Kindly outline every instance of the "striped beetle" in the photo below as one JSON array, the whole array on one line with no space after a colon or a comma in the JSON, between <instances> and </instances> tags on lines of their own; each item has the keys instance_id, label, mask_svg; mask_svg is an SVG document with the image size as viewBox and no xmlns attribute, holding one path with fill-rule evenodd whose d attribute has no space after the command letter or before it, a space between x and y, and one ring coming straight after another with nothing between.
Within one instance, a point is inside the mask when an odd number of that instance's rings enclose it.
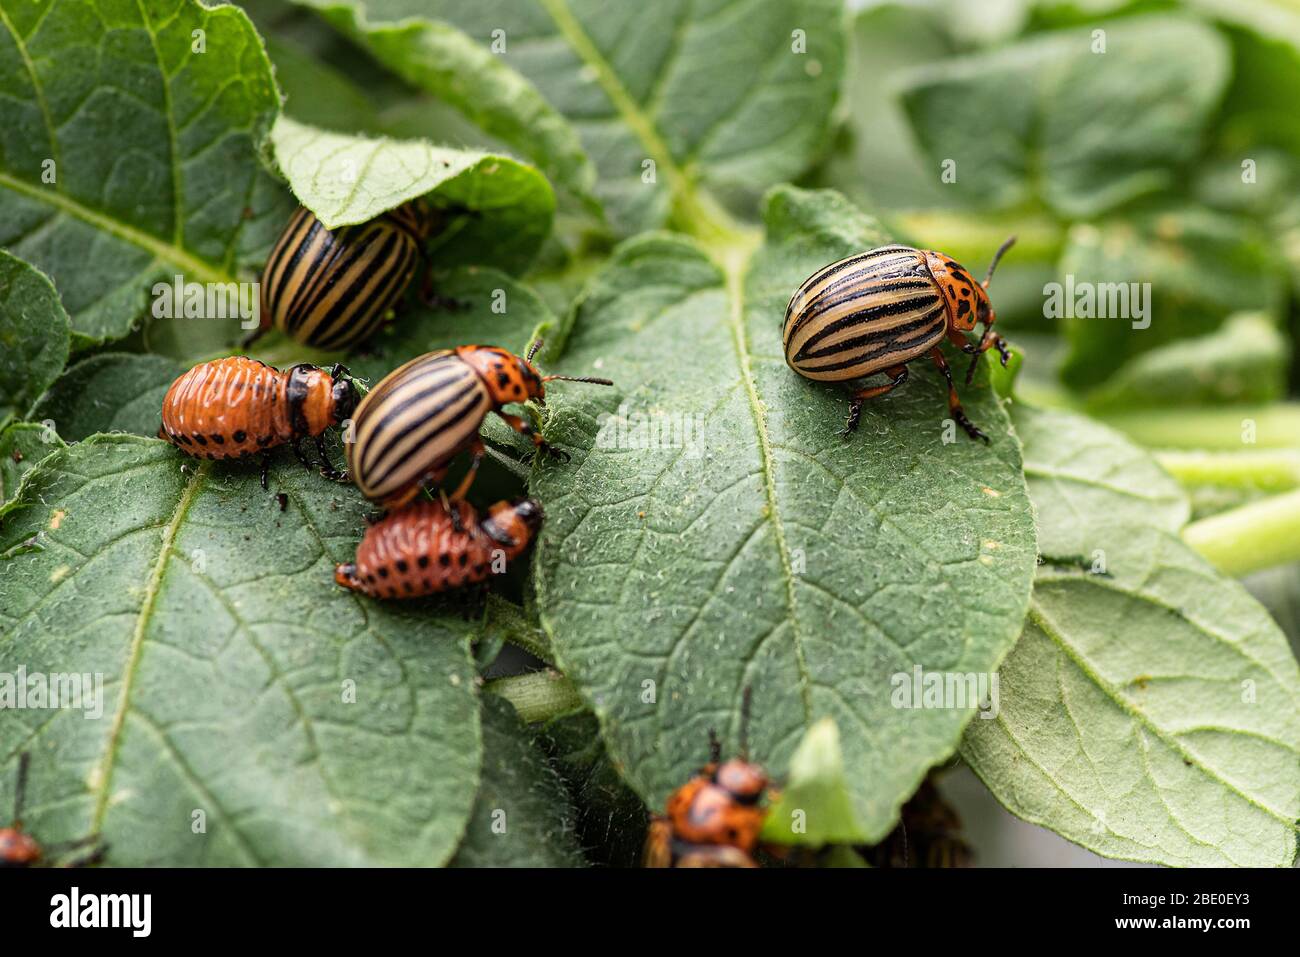
<instances>
[{"instance_id":1,"label":"striped beetle","mask_svg":"<svg viewBox=\"0 0 1300 957\"><path fill-rule=\"evenodd\" d=\"M542 507L534 500L525 498L500 502L493 505L483 519L468 502L414 501L371 524L357 548L355 561L336 566L335 579L340 586L377 598L416 598L486 581L492 572L493 553L499 551L506 560L512 560L526 551L542 521Z\"/></svg>"},{"instance_id":2,"label":"striped beetle","mask_svg":"<svg viewBox=\"0 0 1300 957\"><path fill-rule=\"evenodd\" d=\"M252 358L234 356L198 364L176 378L163 399L159 435L193 457L211 459L239 458L263 453L261 485L267 487L268 450L289 442L300 462L308 465L300 446L303 439L314 436L321 461L320 472L335 481L344 477L329 465L322 436L326 429L343 421L357 404L357 393L345 367L336 364L329 372L304 362L283 372Z\"/></svg>"},{"instance_id":3,"label":"striped beetle","mask_svg":"<svg viewBox=\"0 0 1300 957\"><path fill-rule=\"evenodd\" d=\"M437 216L427 203L417 198L364 223L329 230L304 206L293 215L269 256L261 277L261 324L253 338L273 326L297 342L332 351L348 348L373 334L405 292L424 257L424 244L436 228Z\"/></svg>"},{"instance_id":4,"label":"striped beetle","mask_svg":"<svg viewBox=\"0 0 1300 957\"><path fill-rule=\"evenodd\" d=\"M1012 236L994 254L984 283L977 284L966 269L944 253L896 244L876 248L823 267L802 283L787 306L782 329L786 363L801 376L816 380L842 382L885 372L890 376L890 383L853 390L847 424L841 435L849 435L857 428L864 400L889 393L908 379L907 363L927 353L947 379L949 413L972 438L989 438L964 414L949 367L938 345L946 338L973 357L965 379L969 386L980 356L991 347L997 350L1005 367L1010 355L1005 340L992 330L996 317L986 291L998 262L1015 241ZM964 336L983 321L985 329L977 346L969 343Z\"/></svg>"},{"instance_id":5,"label":"striped beetle","mask_svg":"<svg viewBox=\"0 0 1300 957\"><path fill-rule=\"evenodd\" d=\"M544 383L555 379L612 386L609 379L556 375L540 376L531 360L543 343L537 339L523 358L496 347L472 345L428 353L406 363L381 380L364 398L353 416L353 438L346 446L349 473L363 495L387 508L396 508L411 500L427 483L441 483L454 457L466 449L472 453L471 467L450 499L458 502L470 488L486 449L478 432L488 412L494 412L519 433L531 437L537 447L555 453L525 419L502 411L502 406L532 399L544 404Z\"/></svg>"}]
</instances>

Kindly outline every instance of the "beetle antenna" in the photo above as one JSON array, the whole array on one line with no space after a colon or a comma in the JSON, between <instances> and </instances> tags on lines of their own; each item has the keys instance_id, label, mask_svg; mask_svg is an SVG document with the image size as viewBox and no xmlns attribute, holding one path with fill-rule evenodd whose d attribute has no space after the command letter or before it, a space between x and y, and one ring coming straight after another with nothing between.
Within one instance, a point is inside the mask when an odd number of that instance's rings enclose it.
<instances>
[{"instance_id":1,"label":"beetle antenna","mask_svg":"<svg viewBox=\"0 0 1300 957\"><path fill-rule=\"evenodd\" d=\"M752 687L747 685L743 690L741 710L741 719L739 737L740 756L743 760L748 761L748 733L751 714Z\"/></svg>"},{"instance_id":2,"label":"beetle antenna","mask_svg":"<svg viewBox=\"0 0 1300 957\"><path fill-rule=\"evenodd\" d=\"M601 385L610 386L614 385L613 381L607 378L589 377L579 377L555 374L542 377L543 382L558 380Z\"/></svg>"},{"instance_id":3,"label":"beetle antenna","mask_svg":"<svg viewBox=\"0 0 1300 957\"><path fill-rule=\"evenodd\" d=\"M721 754L721 745L715 729L710 728L708 732L709 738L709 747L710 763L717 764L720 762Z\"/></svg>"},{"instance_id":4,"label":"beetle antenna","mask_svg":"<svg viewBox=\"0 0 1300 957\"><path fill-rule=\"evenodd\" d=\"M992 257L989 267L986 278L983 283L983 287L987 289L996 268L1004 254L1013 246L1017 239L1017 236L1013 235L1005 240Z\"/></svg>"},{"instance_id":5,"label":"beetle antenna","mask_svg":"<svg viewBox=\"0 0 1300 957\"><path fill-rule=\"evenodd\" d=\"M526 356L526 361L531 363L534 357L543 345L544 340L539 337L531 343Z\"/></svg>"},{"instance_id":6,"label":"beetle antenna","mask_svg":"<svg viewBox=\"0 0 1300 957\"><path fill-rule=\"evenodd\" d=\"M20 823L22 808L24 803L30 756L28 752L24 752L20 754L15 790L13 825L16 829Z\"/></svg>"}]
</instances>

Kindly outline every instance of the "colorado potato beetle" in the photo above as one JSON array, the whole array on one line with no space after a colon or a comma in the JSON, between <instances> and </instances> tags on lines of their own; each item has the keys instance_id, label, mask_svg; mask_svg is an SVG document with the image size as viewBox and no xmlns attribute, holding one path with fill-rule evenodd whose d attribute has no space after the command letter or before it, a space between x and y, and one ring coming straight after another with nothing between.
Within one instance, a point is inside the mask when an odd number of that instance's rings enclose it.
<instances>
[{"instance_id":1,"label":"colorado potato beetle","mask_svg":"<svg viewBox=\"0 0 1300 957\"><path fill-rule=\"evenodd\" d=\"M13 823L8 827L0 828L0 867L13 868L38 866L54 859L67 852L77 850L84 851L80 856L59 861L61 866L74 867L96 863L102 856L105 850L98 837L94 835L44 848L22 828L21 819L29 766L29 754L24 752L20 754L15 789Z\"/></svg>"},{"instance_id":2,"label":"colorado potato beetle","mask_svg":"<svg viewBox=\"0 0 1300 957\"><path fill-rule=\"evenodd\" d=\"M969 386L980 355L994 347L1005 367L1010 355L1006 341L992 330L996 317L986 290L999 261L1016 239L1012 236L996 251L983 284L977 284L966 269L944 253L895 244L876 248L823 267L803 282L789 302L783 322L783 344L787 364L800 375L815 380L840 382L864 378L884 371L890 378L889 383L853 390L845 436L858 427L863 401L892 391L908 379L907 363L927 353L947 380L949 413L973 439L988 437L965 416L950 371L939 345L946 338L973 357L965 379ZM985 330L978 344L970 344L964 336L982 322Z\"/></svg>"},{"instance_id":3,"label":"colorado potato beetle","mask_svg":"<svg viewBox=\"0 0 1300 957\"><path fill-rule=\"evenodd\" d=\"M719 744L715 733L710 730L710 761L689 781L668 798L665 816L652 818L643 858L646 867L758 867L754 857L767 813L763 803L771 782L762 767L747 761L745 731L748 721L750 694L746 688L742 708L741 757L722 762Z\"/></svg>"},{"instance_id":4,"label":"colorado potato beetle","mask_svg":"<svg viewBox=\"0 0 1300 957\"><path fill-rule=\"evenodd\" d=\"M261 277L261 331L274 326L296 341L324 349L344 349L364 340L381 325L386 314L403 296L424 257L424 244L436 228L437 218L426 202L416 199L367 222L330 230L305 206L294 214L271 252Z\"/></svg>"},{"instance_id":5,"label":"colorado potato beetle","mask_svg":"<svg viewBox=\"0 0 1300 957\"><path fill-rule=\"evenodd\" d=\"M502 501L492 506L486 518L480 519L475 509L464 500L448 504L459 513L455 522L443 501L420 500L388 514L369 527L357 549L356 561L336 566L335 579L341 586L378 598L415 598L485 581L494 573L493 562L497 556L509 562L526 551L543 519L540 503L526 498L512 502Z\"/></svg>"},{"instance_id":6,"label":"colorado potato beetle","mask_svg":"<svg viewBox=\"0 0 1300 957\"><path fill-rule=\"evenodd\" d=\"M555 379L612 386L609 379L555 375L541 376L531 362L541 344L540 339L531 345L527 357L519 357L501 348L475 345L428 353L406 363L381 380L364 398L353 417L354 433L346 448L349 473L363 495L387 508L397 508L411 500L427 483L441 483L453 458L466 449L472 453L471 467L450 500L461 500L471 485L485 451L479 432L486 415L492 411L541 449L551 450L540 435L521 417L503 412L502 406L532 399L544 404L544 383Z\"/></svg>"},{"instance_id":7,"label":"colorado potato beetle","mask_svg":"<svg viewBox=\"0 0 1300 957\"><path fill-rule=\"evenodd\" d=\"M356 406L357 392L344 366L336 365L329 372L309 364L298 364L283 372L251 358L235 356L198 364L177 378L164 397L159 436L193 457L212 459L242 458L289 443L302 464L309 465L300 447L303 439L314 436L323 474L335 480L344 477L329 465L322 436L326 429L343 422ZM263 458L262 486L266 488L266 462Z\"/></svg>"}]
</instances>

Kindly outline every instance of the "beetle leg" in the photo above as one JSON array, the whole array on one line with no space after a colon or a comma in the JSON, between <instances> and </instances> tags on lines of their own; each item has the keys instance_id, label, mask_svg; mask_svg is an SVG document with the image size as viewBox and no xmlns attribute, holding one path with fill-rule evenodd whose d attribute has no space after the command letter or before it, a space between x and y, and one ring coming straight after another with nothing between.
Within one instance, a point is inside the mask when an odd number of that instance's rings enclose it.
<instances>
[{"instance_id":1,"label":"beetle leg","mask_svg":"<svg viewBox=\"0 0 1300 957\"><path fill-rule=\"evenodd\" d=\"M999 334L986 329L980 343L971 351L973 358L967 371L966 380L967 386L971 383L981 355L991 348L995 348L1001 357L1001 363L1004 368L1008 364L1010 354L1008 344Z\"/></svg>"},{"instance_id":2,"label":"beetle leg","mask_svg":"<svg viewBox=\"0 0 1300 957\"><path fill-rule=\"evenodd\" d=\"M887 374L891 376L891 381L884 385L871 387L852 392L849 415L846 425L838 434L846 438L852 434L858 426L860 418L862 405L868 399L886 394L906 382L908 377L908 369L904 364L886 369Z\"/></svg>"},{"instance_id":3,"label":"beetle leg","mask_svg":"<svg viewBox=\"0 0 1300 957\"><path fill-rule=\"evenodd\" d=\"M325 448L323 436L316 436L315 445L321 460L320 474L326 478L333 481L343 483L350 481L347 471L338 471L331 464Z\"/></svg>"},{"instance_id":4,"label":"beetle leg","mask_svg":"<svg viewBox=\"0 0 1300 957\"><path fill-rule=\"evenodd\" d=\"M953 380L951 370L940 349L936 346L930 353L931 357L946 379L948 387L948 403L950 415L967 433L973 439L982 439L987 443L989 439L966 415L961 405Z\"/></svg>"},{"instance_id":5,"label":"beetle leg","mask_svg":"<svg viewBox=\"0 0 1300 957\"><path fill-rule=\"evenodd\" d=\"M469 448L472 455L470 466L457 488L450 497L451 502L458 502L464 498L473 482L485 453L485 447L481 438L476 438Z\"/></svg>"},{"instance_id":6,"label":"beetle leg","mask_svg":"<svg viewBox=\"0 0 1300 957\"><path fill-rule=\"evenodd\" d=\"M568 462L572 458L567 452L549 445L544 439L541 434L536 431L531 424L519 416L499 411L496 413L513 429L523 435L530 438L535 446L542 451L563 462Z\"/></svg>"},{"instance_id":7,"label":"beetle leg","mask_svg":"<svg viewBox=\"0 0 1300 957\"><path fill-rule=\"evenodd\" d=\"M309 470L313 468L311 464L306 457L301 446L301 439L294 439L291 444L291 448L295 456L302 465Z\"/></svg>"},{"instance_id":8,"label":"beetle leg","mask_svg":"<svg viewBox=\"0 0 1300 957\"><path fill-rule=\"evenodd\" d=\"M457 502L449 499L445 490L440 488L438 492L440 500L449 517L453 530L458 534L463 534L465 530L461 519L459 506Z\"/></svg>"},{"instance_id":9,"label":"beetle leg","mask_svg":"<svg viewBox=\"0 0 1300 957\"><path fill-rule=\"evenodd\" d=\"M269 490L268 485L268 476L271 457L269 452L263 454L261 465L260 482L262 489L265 491Z\"/></svg>"}]
</instances>

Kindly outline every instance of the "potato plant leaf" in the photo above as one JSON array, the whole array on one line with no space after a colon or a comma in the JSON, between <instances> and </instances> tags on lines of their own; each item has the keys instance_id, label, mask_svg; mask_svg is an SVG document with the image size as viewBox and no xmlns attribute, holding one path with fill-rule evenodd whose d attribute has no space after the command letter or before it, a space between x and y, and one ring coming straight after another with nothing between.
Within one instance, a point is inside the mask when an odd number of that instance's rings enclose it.
<instances>
[{"instance_id":1,"label":"potato plant leaf","mask_svg":"<svg viewBox=\"0 0 1300 957\"><path fill-rule=\"evenodd\" d=\"M1009 206L1035 200L1070 218L1091 217L1134 198L1174 185L1181 168L1196 156L1200 138L1225 88L1230 68L1228 44L1214 29L1192 18L1173 15L1154 15L1079 26L1022 40L999 49L920 68L902 81L902 97L917 136L933 168L955 197L975 206Z\"/></svg>"},{"instance_id":2,"label":"potato plant leaf","mask_svg":"<svg viewBox=\"0 0 1300 957\"><path fill-rule=\"evenodd\" d=\"M0 91L5 98L6 121L0 125L0 245L33 263L53 279L71 319L75 347L123 337L143 315L151 285L179 274L194 282L232 282L258 263L284 222L287 195L261 167L255 148L280 107L268 59L248 17L235 6L207 7L193 0L124 4L101 0L43 0L6 6L0 14Z\"/></svg>"},{"instance_id":3,"label":"potato plant leaf","mask_svg":"<svg viewBox=\"0 0 1300 957\"><path fill-rule=\"evenodd\" d=\"M180 364L161 356L103 352L83 360L68 368L35 403L28 418L38 422L50 422L65 441L80 441L95 433L124 432L154 438L161 423L160 414L163 399L170 385L186 368Z\"/></svg>"},{"instance_id":4,"label":"potato plant leaf","mask_svg":"<svg viewBox=\"0 0 1300 957\"><path fill-rule=\"evenodd\" d=\"M907 387L865 407L861 429L849 442L839 436L847 409L845 390L799 378L782 360L779 323L797 284L825 264L888 239L877 224L835 194L779 188L767 200L767 238L742 277L731 259L723 270L697 244L657 234L625 242L578 300L563 371L609 376L619 389L555 388L546 436L574 453L568 464L539 459L532 484L548 511L536 553L538 606L561 668L576 681L602 723L612 758L653 808L707 757L708 729L715 728L731 750L737 748L743 689L754 689L751 754L780 776L804 731L828 715L844 730L845 773L861 828L873 838L883 835L928 768L952 753L972 707L901 710L890 705L891 677L913 668L982 673L995 668L1022 624L1036 552L1016 440L983 374L965 391L968 413L994 436L990 447L953 433L938 372L917 361Z\"/></svg>"},{"instance_id":5,"label":"potato plant leaf","mask_svg":"<svg viewBox=\"0 0 1300 957\"><path fill-rule=\"evenodd\" d=\"M572 811L564 784L538 748L533 731L520 720L509 703L494 694L483 696L482 726L484 759L480 786L474 809L463 839L450 865L454 867L576 867L585 864L574 834Z\"/></svg>"},{"instance_id":6,"label":"potato plant leaf","mask_svg":"<svg viewBox=\"0 0 1300 957\"><path fill-rule=\"evenodd\" d=\"M46 275L20 259L0 249L0 424L10 417L22 416L33 400L59 375L68 359L70 336L69 319L60 302L57 292Z\"/></svg>"},{"instance_id":7,"label":"potato plant leaf","mask_svg":"<svg viewBox=\"0 0 1300 957\"><path fill-rule=\"evenodd\" d=\"M488 41L490 37L471 38L451 23L432 18L434 11L425 6L399 11L357 0L297 0L301 5L315 8L403 79L453 106L486 132L534 162L556 186L580 201L595 215L601 210L593 192L596 172L574 128L537 89L479 41Z\"/></svg>"},{"instance_id":8,"label":"potato plant leaf","mask_svg":"<svg viewBox=\"0 0 1300 957\"><path fill-rule=\"evenodd\" d=\"M103 678L100 693L81 697L81 708L15 707L0 724L0 806L11 800L17 754L32 753L26 825L48 843L100 832L108 845L108 863L125 865L436 865L451 857L471 812L480 762L479 710L468 643L471 626L459 613L430 603L395 605L359 599L333 584L332 567L355 547L367 508L357 495L279 455L270 493L259 488L256 464L196 463L161 441L130 436L95 436L49 457L26 475L18 497L0 510L0 658L8 675L24 668L29 681L74 673Z\"/></svg>"},{"instance_id":9,"label":"potato plant leaf","mask_svg":"<svg viewBox=\"0 0 1300 957\"><path fill-rule=\"evenodd\" d=\"M600 175L595 190L615 231L623 235L665 223L679 205L698 199L698 186L730 204L751 207L766 187L798 176L823 149L844 63L843 10L839 0L718 0L674 6L519 0L483 5L424 0L372 0L364 5L365 26L357 22L359 5L338 0L312 0L314 4L351 23L374 54L400 74L458 105L518 149L532 142L553 157L555 139L572 151L563 134L574 130ZM520 135L519 123L541 135Z\"/></svg>"},{"instance_id":10,"label":"potato plant leaf","mask_svg":"<svg viewBox=\"0 0 1300 957\"><path fill-rule=\"evenodd\" d=\"M469 262L490 262L501 268L518 270L527 266L549 233L555 205L554 193L544 177L534 168L509 157L437 146L420 140L373 139L317 129L282 115L270 132L276 160L296 197L330 228L365 222L416 197L425 196L449 218L444 231L431 238L428 249L442 268Z\"/></svg>"},{"instance_id":11,"label":"potato plant leaf","mask_svg":"<svg viewBox=\"0 0 1300 957\"><path fill-rule=\"evenodd\" d=\"M1175 487L1145 455L1112 432L1070 414L1042 412L1020 405L1013 416L1025 443L1025 469L1037 514L1044 564L1038 573L1024 633L1000 669L1000 707L995 719L970 722L961 753L1002 803L1017 814L1106 856L1171 865L1289 866L1297 856L1295 824L1300 812L1300 671L1279 628L1243 587L1214 570L1175 536L1187 513Z\"/></svg>"},{"instance_id":12,"label":"potato plant leaf","mask_svg":"<svg viewBox=\"0 0 1300 957\"><path fill-rule=\"evenodd\" d=\"M23 422L13 422L0 432L0 505L15 497L23 475L47 456L65 445L55 431L39 423Z\"/></svg>"}]
</instances>

